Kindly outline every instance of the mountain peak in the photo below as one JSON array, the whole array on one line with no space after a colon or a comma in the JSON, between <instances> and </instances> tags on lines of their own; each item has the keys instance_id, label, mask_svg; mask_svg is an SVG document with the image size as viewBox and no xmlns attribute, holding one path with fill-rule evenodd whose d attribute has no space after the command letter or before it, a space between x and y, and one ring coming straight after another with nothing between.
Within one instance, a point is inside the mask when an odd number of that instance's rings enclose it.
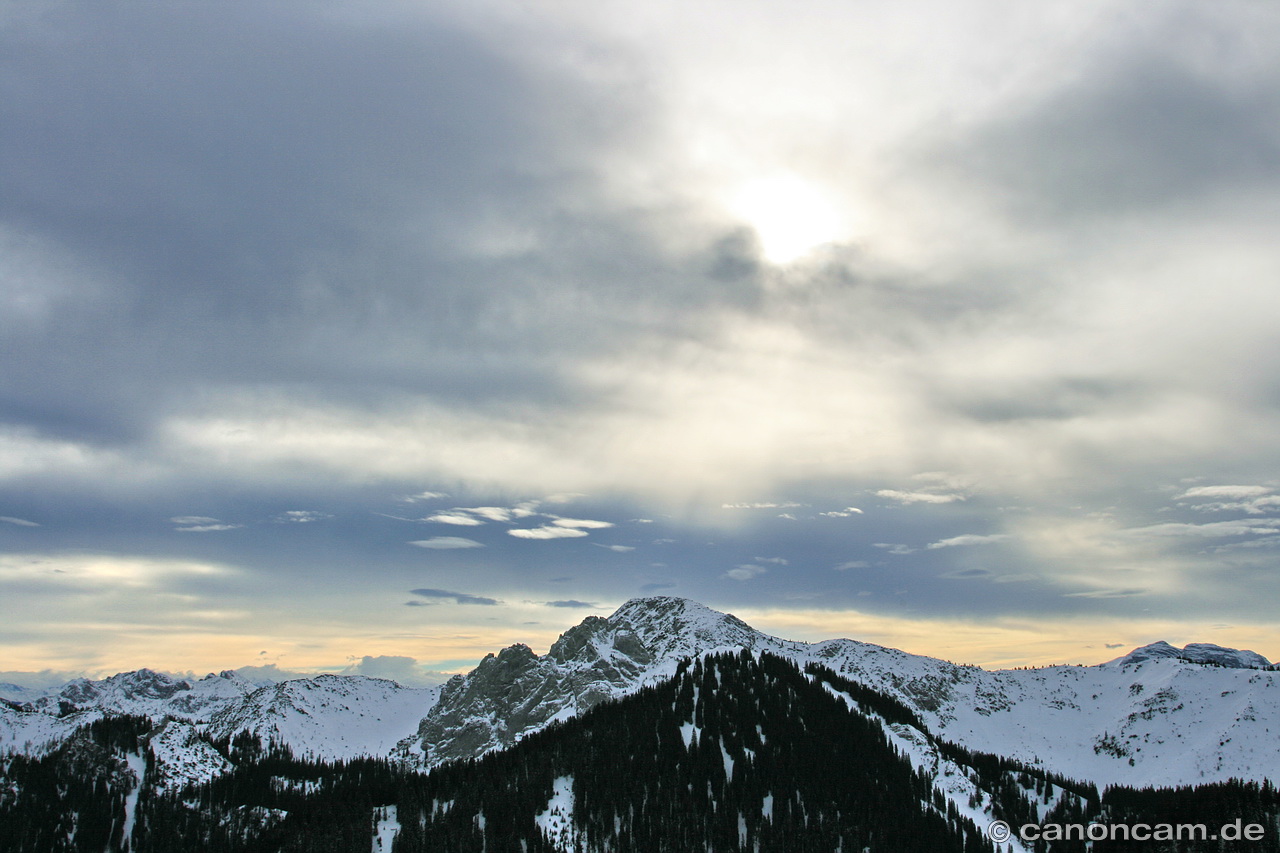
<instances>
[{"instance_id":1,"label":"mountain peak","mask_svg":"<svg viewBox=\"0 0 1280 853\"><path fill-rule=\"evenodd\" d=\"M1234 668L1260 668L1272 665L1265 657L1249 650L1239 650L1208 643L1191 643L1180 649L1162 640L1135 649L1127 654L1108 663L1108 665L1121 665L1161 659L1175 659L1200 664L1208 664Z\"/></svg>"}]
</instances>

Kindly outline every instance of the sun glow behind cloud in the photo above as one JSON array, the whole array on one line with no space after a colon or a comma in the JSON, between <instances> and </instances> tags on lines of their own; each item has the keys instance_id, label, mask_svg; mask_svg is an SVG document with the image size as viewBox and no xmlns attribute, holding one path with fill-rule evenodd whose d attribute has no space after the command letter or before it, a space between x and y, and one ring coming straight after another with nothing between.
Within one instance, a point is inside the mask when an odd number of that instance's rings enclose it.
<instances>
[{"instance_id":1,"label":"sun glow behind cloud","mask_svg":"<svg viewBox=\"0 0 1280 853\"><path fill-rule=\"evenodd\" d=\"M756 232L765 259L776 264L785 264L801 257L821 245L847 239L849 235L848 219L826 193L812 183L790 173L751 180L742 186L731 196L729 210L748 224Z\"/></svg>"}]
</instances>

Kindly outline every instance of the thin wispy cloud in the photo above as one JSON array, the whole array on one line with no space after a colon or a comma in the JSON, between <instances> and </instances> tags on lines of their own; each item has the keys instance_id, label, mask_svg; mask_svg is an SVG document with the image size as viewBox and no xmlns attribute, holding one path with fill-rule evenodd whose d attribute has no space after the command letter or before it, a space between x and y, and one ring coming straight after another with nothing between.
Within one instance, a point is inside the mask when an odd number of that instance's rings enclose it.
<instances>
[{"instance_id":1,"label":"thin wispy cloud","mask_svg":"<svg viewBox=\"0 0 1280 853\"><path fill-rule=\"evenodd\" d=\"M279 523L290 523L305 524L312 523L333 518L331 514L318 511L306 510L289 510L276 516L274 520Z\"/></svg>"},{"instance_id":2,"label":"thin wispy cloud","mask_svg":"<svg viewBox=\"0 0 1280 853\"><path fill-rule=\"evenodd\" d=\"M432 601L451 601L456 604L463 605L472 605L495 606L502 603L495 599L466 593L456 592L442 589L420 588L409 591L413 594Z\"/></svg>"},{"instance_id":3,"label":"thin wispy cloud","mask_svg":"<svg viewBox=\"0 0 1280 853\"><path fill-rule=\"evenodd\" d=\"M454 550L478 548L486 547L481 543L471 539L460 537L433 537L429 539L410 541L408 544L418 547L433 550Z\"/></svg>"},{"instance_id":4,"label":"thin wispy cloud","mask_svg":"<svg viewBox=\"0 0 1280 853\"><path fill-rule=\"evenodd\" d=\"M180 516L169 519L176 525L174 530L180 532L192 532L197 533L226 531L243 528L244 524L226 523L216 518L201 516Z\"/></svg>"},{"instance_id":5,"label":"thin wispy cloud","mask_svg":"<svg viewBox=\"0 0 1280 853\"><path fill-rule=\"evenodd\" d=\"M943 504L965 500L965 495L953 493L942 493L915 491L906 491L889 489L877 490L876 495L907 505L916 503Z\"/></svg>"},{"instance_id":6,"label":"thin wispy cloud","mask_svg":"<svg viewBox=\"0 0 1280 853\"><path fill-rule=\"evenodd\" d=\"M722 578L738 581L747 581L766 573L769 570L765 567L757 564L740 564L722 574Z\"/></svg>"},{"instance_id":7,"label":"thin wispy cloud","mask_svg":"<svg viewBox=\"0 0 1280 853\"><path fill-rule=\"evenodd\" d=\"M457 512L451 512L447 513L441 513L427 517L423 520L427 522L453 525L458 526L480 526L486 523L484 520L471 515Z\"/></svg>"},{"instance_id":8,"label":"thin wispy cloud","mask_svg":"<svg viewBox=\"0 0 1280 853\"><path fill-rule=\"evenodd\" d=\"M928 544L926 548L934 550L942 548L982 545L1008 541L1013 537L1009 534L965 534L947 538Z\"/></svg>"},{"instance_id":9,"label":"thin wispy cloud","mask_svg":"<svg viewBox=\"0 0 1280 853\"><path fill-rule=\"evenodd\" d=\"M517 538L535 540L547 540L567 538L581 538L589 535L586 530L568 527L547 525L534 528L518 528L507 530L508 535Z\"/></svg>"}]
</instances>

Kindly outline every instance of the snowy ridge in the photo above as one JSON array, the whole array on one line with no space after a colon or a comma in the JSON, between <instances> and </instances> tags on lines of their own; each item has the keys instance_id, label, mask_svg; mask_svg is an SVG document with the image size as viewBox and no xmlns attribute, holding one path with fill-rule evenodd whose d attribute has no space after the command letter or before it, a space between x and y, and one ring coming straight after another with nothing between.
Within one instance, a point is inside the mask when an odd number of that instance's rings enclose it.
<instances>
[{"instance_id":1,"label":"snowy ridge","mask_svg":"<svg viewBox=\"0 0 1280 853\"><path fill-rule=\"evenodd\" d=\"M212 715L207 732L215 738L228 738L246 730L258 736L263 742L287 745L299 756L309 755L326 759L347 759L359 756L386 755L395 744L413 730L439 697L439 688L406 688L391 680L358 676L321 675L315 678L287 681L261 688L244 699Z\"/></svg>"},{"instance_id":2,"label":"snowy ridge","mask_svg":"<svg viewBox=\"0 0 1280 853\"><path fill-rule=\"evenodd\" d=\"M1188 644L1183 649L1179 649L1164 641L1158 642L1135 649L1126 655L1109 662L1104 665L1123 665L1151 660L1172 658L1194 663L1214 665L1230 668L1265 668L1272 665L1267 659L1253 651L1230 649L1213 644L1199 643Z\"/></svg>"},{"instance_id":3,"label":"snowy ridge","mask_svg":"<svg viewBox=\"0 0 1280 853\"><path fill-rule=\"evenodd\" d=\"M209 675L194 682L184 679L178 679L146 668L132 672L121 673L99 681L76 679L63 686L55 693L45 693L22 707L48 714L63 714L82 710L156 717L166 716L203 722L217 710L246 696L259 686L232 671Z\"/></svg>"},{"instance_id":4,"label":"snowy ridge","mask_svg":"<svg viewBox=\"0 0 1280 853\"><path fill-rule=\"evenodd\" d=\"M153 738L153 748L176 780L204 778L221 766L192 735L202 729L219 739L247 731L303 754L330 760L380 754L420 769L506 747L539 729L673 676L680 659L742 649L770 652L802 664L812 661L893 697L915 710L930 733L975 751L1001 755L1100 786L1197 784L1234 778L1276 781L1280 760L1280 675L1259 654L1194 643L1180 650L1165 643L1151 644L1108 664L988 671L843 638L810 644L770 637L731 615L680 598L656 597L629 600L608 618L593 616L566 631L543 656L520 644L488 656L469 674L456 676L441 688L411 689L383 679L328 675L261 686L228 671L190 682L143 669L95 682L80 680L17 706L0 703L0 750L36 753L65 739L75 727L107 713L141 714L167 726Z\"/></svg>"},{"instance_id":5,"label":"snowy ridge","mask_svg":"<svg viewBox=\"0 0 1280 853\"><path fill-rule=\"evenodd\" d=\"M78 726L92 721L102 716L100 712L84 712L65 717L59 717L38 711L17 710L5 705L0 705L0 753L19 753L36 756L46 753L70 736Z\"/></svg>"},{"instance_id":6,"label":"snowy ridge","mask_svg":"<svg viewBox=\"0 0 1280 853\"><path fill-rule=\"evenodd\" d=\"M544 657L523 646L513 646L487 658L470 674L452 679L414 737L398 744L394 756L421 767L502 748L556 720L582 712L605 699L623 696L671 675L679 658L742 648L768 651L803 664L811 660L896 698L916 710L932 733L973 750L1003 755L1070 777L1099 784L1161 785L1275 777L1280 766L1280 741L1269 732L1280 731L1280 672L1197 664L1180 657L1087 667L1062 666L990 672L844 638L811 644L783 640L757 631L736 618L684 599L660 597L630 600L608 618L590 617L561 636ZM1194 644L1190 649L1211 649L1214 657L1248 661L1251 654Z\"/></svg>"}]
</instances>

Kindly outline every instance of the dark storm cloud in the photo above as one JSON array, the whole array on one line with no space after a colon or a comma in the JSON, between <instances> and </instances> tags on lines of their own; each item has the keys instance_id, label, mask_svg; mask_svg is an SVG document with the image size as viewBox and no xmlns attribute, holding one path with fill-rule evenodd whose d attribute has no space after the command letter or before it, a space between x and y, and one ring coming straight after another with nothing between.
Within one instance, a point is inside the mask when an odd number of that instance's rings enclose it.
<instances>
[{"instance_id":1,"label":"dark storm cloud","mask_svg":"<svg viewBox=\"0 0 1280 853\"><path fill-rule=\"evenodd\" d=\"M658 292L687 303L715 295L686 285L652 250L655 236L601 186L600 152L645 142L638 94L534 62L428 11L362 19L359 13L295 2L264 4L237 1L212 5L61 3L36 14L10 16L0 30L0 235L21 246L29 285L47 296L50 309L34 322L7 322L0 356L10 366L0 377L0 420L94 444L137 441L164 415L213 389L271 386L294 396L387 409L419 394L465 403L512 398L569 399L557 372L574 351L615 344L625 325L646 326L645 310L618 311L615 303L643 301L662 314ZM45 256L75 259L71 274L40 267ZM707 255L707 270L724 268L724 248ZM630 273L647 278L647 288L632 288Z\"/></svg>"},{"instance_id":2,"label":"dark storm cloud","mask_svg":"<svg viewBox=\"0 0 1280 853\"><path fill-rule=\"evenodd\" d=\"M467 605L482 605L491 606L501 604L498 600L485 597L439 589L422 588L410 590L410 593L430 599L452 599L456 604Z\"/></svg>"}]
</instances>

